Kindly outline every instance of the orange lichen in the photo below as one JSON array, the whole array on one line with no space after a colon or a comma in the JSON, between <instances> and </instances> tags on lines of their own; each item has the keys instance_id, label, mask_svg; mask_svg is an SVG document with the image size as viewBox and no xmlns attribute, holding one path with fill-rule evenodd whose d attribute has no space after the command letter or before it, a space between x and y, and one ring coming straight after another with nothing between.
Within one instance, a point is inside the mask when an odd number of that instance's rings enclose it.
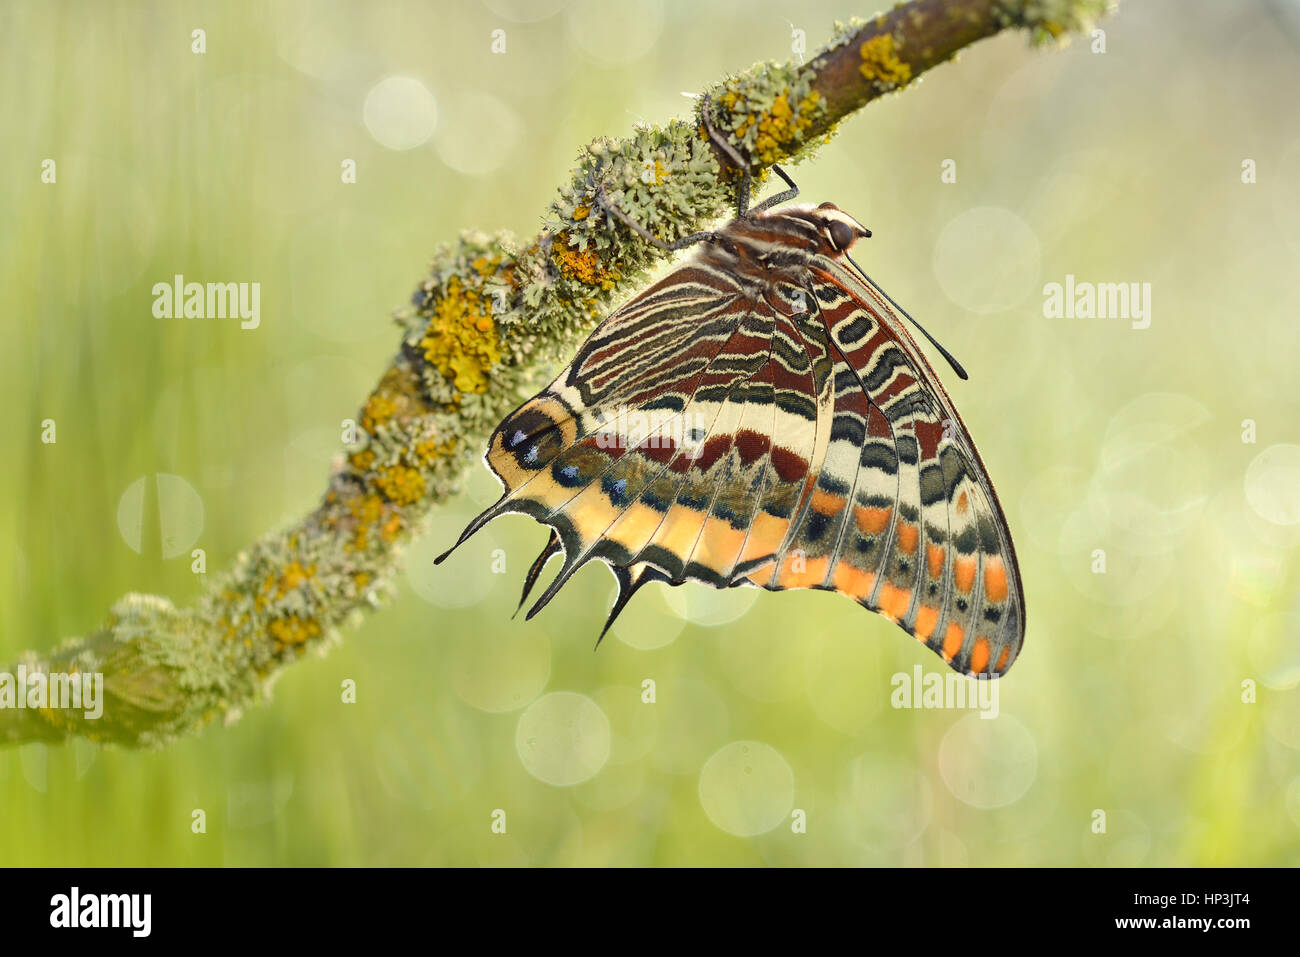
<instances>
[{"instance_id":1,"label":"orange lichen","mask_svg":"<svg viewBox=\"0 0 1300 957\"><path fill-rule=\"evenodd\" d=\"M281 597L291 590L297 588L315 576L316 570L315 564L304 567L300 562L295 560L289 564L281 575L278 582L278 593Z\"/></svg>"},{"instance_id":2,"label":"orange lichen","mask_svg":"<svg viewBox=\"0 0 1300 957\"><path fill-rule=\"evenodd\" d=\"M279 646L290 646L304 644L307 640L319 636L321 632L319 623L311 619L303 619L295 615L291 615L286 618L275 619L268 625L268 632Z\"/></svg>"},{"instance_id":3,"label":"orange lichen","mask_svg":"<svg viewBox=\"0 0 1300 957\"><path fill-rule=\"evenodd\" d=\"M568 233L561 232L556 238L552 251L552 258L563 277L591 286L599 286L603 289L611 289L620 276L614 271L606 268L594 248L583 250L571 247Z\"/></svg>"},{"instance_id":4,"label":"orange lichen","mask_svg":"<svg viewBox=\"0 0 1300 957\"><path fill-rule=\"evenodd\" d=\"M350 513L360 522L364 524L375 524L383 514L383 502L377 495L371 494L351 499L348 504Z\"/></svg>"},{"instance_id":5,"label":"orange lichen","mask_svg":"<svg viewBox=\"0 0 1300 957\"><path fill-rule=\"evenodd\" d=\"M878 35L863 43L859 51L862 62L859 68L865 78L876 83L880 88L888 90L906 85L912 78L912 70L910 65L899 58L897 54L897 46L893 35L886 33Z\"/></svg>"},{"instance_id":6,"label":"orange lichen","mask_svg":"<svg viewBox=\"0 0 1300 957\"><path fill-rule=\"evenodd\" d=\"M423 475L416 469L403 465L392 465L380 470L375 480L375 484L387 499L397 505L410 505L421 499L426 492L427 484Z\"/></svg>"},{"instance_id":7,"label":"orange lichen","mask_svg":"<svg viewBox=\"0 0 1300 957\"><path fill-rule=\"evenodd\" d=\"M393 415L397 408L397 403L391 398L376 392L369 397L362 411L362 426L369 432L373 433L378 426L388 421Z\"/></svg>"},{"instance_id":8,"label":"orange lichen","mask_svg":"<svg viewBox=\"0 0 1300 957\"><path fill-rule=\"evenodd\" d=\"M426 465L430 464L436 459L451 454L456 446L456 439L453 437L441 443L432 438L421 441L414 446L413 453L416 460L420 463Z\"/></svg>"},{"instance_id":9,"label":"orange lichen","mask_svg":"<svg viewBox=\"0 0 1300 957\"><path fill-rule=\"evenodd\" d=\"M384 513L383 501L378 494L373 493L349 499L346 505L356 522L351 541L345 548L351 552L363 551L369 546L371 529L379 523Z\"/></svg>"},{"instance_id":10,"label":"orange lichen","mask_svg":"<svg viewBox=\"0 0 1300 957\"><path fill-rule=\"evenodd\" d=\"M404 523L400 514L392 513L384 524L380 531L380 535L382 540L387 543L393 542L401 533L404 527Z\"/></svg>"},{"instance_id":11,"label":"orange lichen","mask_svg":"<svg viewBox=\"0 0 1300 957\"><path fill-rule=\"evenodd\" d=\"M754 158L766 165L780 161L790 155L791 149L811 127L821 99L818 91L812 90L794 106L791 105L791 91L787 89L773 99L767 108L751 112L752 108L740 91L730 90L718 96L718 101L732 113L741 113L743 117L733 131L736 138L743 139L753 130L755 135L751 151Z\"/></svg>"},{"instance_id":12,"label":"orange lichen","mask_svg":"<svg viewBox=\"0 0 1300 957\"><path fill-rule=\"evenodd\" d=\"M488 387L487 371L501 359L500 345L495 323L490 317L490 307L479 290L466 287L459 277L453 276L436 302L429 324L420 344L426 359L462 393L484 393ZM487 259L476 260L484 275L490 274L494 268Z\"/></svg>"}]
</instances>

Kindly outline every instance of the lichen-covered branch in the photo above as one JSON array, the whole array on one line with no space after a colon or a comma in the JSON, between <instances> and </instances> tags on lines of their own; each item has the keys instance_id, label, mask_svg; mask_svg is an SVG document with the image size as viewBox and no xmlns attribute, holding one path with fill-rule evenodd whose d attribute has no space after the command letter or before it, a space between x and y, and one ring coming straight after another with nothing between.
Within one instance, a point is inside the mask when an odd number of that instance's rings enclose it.
<instances>
[{"instance_id":1,"label":"lichen-covered branch","mask_svg":"<svg viewBox=\"0 0 1300 957\"><path fill-rule=\"evenodd\" d=\"M465 233L455 247L438 250L410 305L397 313L401 347L357 418L356 441L344 450L320 505L294 526L265 536L236 558L192 607L178 609L161 596L127 595L113 607L101 629L43 655L27 653L20 663L27 673L103 674L104 702L99 718L32 699L33 708L0 707L0 741L57 740L71 734L129 745L161 745L218 717L230 721L248 704L266 696L276 675L306 652L322 646L350 618L380 603L390 589L403 544L419 531L429 509L455 492L458 480L498 421L541 384L587 331L663 254L594 201L598 187L628 216L665 241L705 228L733 207L740 174L703 132L699 116L616 139L599 139L583 149L572 179L561 187L539 236L523 242L505 234ZM1105 8L1104 0L915 0L875 19L838 27L829 46L804 65L767 63L725 79L709 90L712 120L759 177L774 163L797 161L832 136L837 122L876 97L898 90L967 45L1008 28L1028 28L1036 40L1080 29Z\"/></svg>"},{"instance_id":2,"label":"lichen-covered branch","mask_svg":"<svg viewBox=\"0 0 1300 957\"><path fill-rule=\"evenodd\" d=\"M961 49L1010 27L1028 29L1033 44L1051 44L1073 33L1084 31L1109 8L1107 0L913 0L869 21L858 21L837 30L838 42L834 42L803 69L814 76L810 87L824 107L810 125L808 135L817 136L831 131L836 123L877 96L900 89L931 68L954 58Z\"/></svg>"}]
</instances>

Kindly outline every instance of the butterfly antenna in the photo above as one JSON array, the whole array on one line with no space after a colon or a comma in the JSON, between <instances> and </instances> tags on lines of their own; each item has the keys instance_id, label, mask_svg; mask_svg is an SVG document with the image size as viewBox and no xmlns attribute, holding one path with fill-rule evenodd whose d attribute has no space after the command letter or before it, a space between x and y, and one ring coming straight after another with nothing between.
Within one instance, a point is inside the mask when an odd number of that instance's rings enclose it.
<instances>
[{"instance_id":1,"label":"butterfly antenna","mask_svg":"<svg viewBox=\"0 0 1300 957\"><path fill-rule=\"evenodd\" d=\"M955 357L941 344L918 322L877 284L862 268L858 263L845 253L845 258L849 261L868 284L888 301L890 305L900 313L919 330L947 361L959 378L966 380L970 377Z\"/></svg>"}]
</instances>

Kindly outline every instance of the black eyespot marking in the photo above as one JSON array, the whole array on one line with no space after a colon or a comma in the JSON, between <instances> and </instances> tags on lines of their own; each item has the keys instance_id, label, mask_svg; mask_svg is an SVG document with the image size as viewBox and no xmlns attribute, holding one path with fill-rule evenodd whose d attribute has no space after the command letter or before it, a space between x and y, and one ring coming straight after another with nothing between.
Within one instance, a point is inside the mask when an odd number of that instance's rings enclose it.
<instances>
[{"instance_id":1,"label":"black eyespot marking","mask_svg":"<svg viewBox=\"0 0 1300 957\"><path fill-rule=\"evenodd\" d=\"M513 418L506 421L499 428L500 440L504 449L512 455L522 469L537 470L549 462L563 449L563 439L554 421L544 414L534 409L526 409Z\"/></svg>"},{"instance_id":2,"label":"black eyespot marking","mask_svg":"<svg viewBox=\"0 0 1300 957\"><path fill-rule=\"evenodd\" d=\"M614 480L606 475L602 480L602 489L614 505L621 506L626 506L629 501L627 494L627 481L624 477Z\"/></svg>"},{"instance_id":3,"label":"black eyespot marking","mask_svg":"<svg viewBox=\"0 0 1300 957\"><path fill-rule=\"evenodd\" d=\"M584 484L584 477L577 466L572 464L560 466L557 462L557 466L552 471L554 476L559 483L569 488L578 487Z\"/></svg>"}]
</instances>

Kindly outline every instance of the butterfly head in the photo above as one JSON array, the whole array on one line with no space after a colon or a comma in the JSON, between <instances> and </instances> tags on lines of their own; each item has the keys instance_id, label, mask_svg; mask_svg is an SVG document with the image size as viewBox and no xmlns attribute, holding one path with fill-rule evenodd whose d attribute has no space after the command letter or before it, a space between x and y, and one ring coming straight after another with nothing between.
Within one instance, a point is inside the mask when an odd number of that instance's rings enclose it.
<instances>
[{"instance_id":1,"label":"butterfly head","mask_svg":"<svg viewBox=\"0 0 1300 957\"><path fill-rule=\"evenodd\" d=\"M871 237L872 231L832 203L827 202L814 207L806 205L777 207L751 219L737 219L726 232L729 238L752 245L757 254L777 249L787 257L794 254L842 259L859 239Z\"/></svg>"},{"instance_id":2,"label":"butterfly head","mask_svg":"<svg viewBox=\"0 0 1300 957\"><path fill-rule=\"evenodd\" d=\"M733 277L754 282L761 287L779 280L801 286L805 281L804 271L818 259L842 260L859 239L870 237L871 231L830 202L813 207L809 205L783 206L762 210L735 219L716 235L717 241L705 244L700 254Z\"/></svg>"},{"instance_id":3,"label":"butterfly head","mask_svg":"<svg viewBox=\"0 0 1300 957\"><path fill-rule=\"evenodd\" d=\"M834 203L826 202L811 210L807 211L806 215L816 227L820 238L824 245L823 253L835 257L845 254L860 238L868 238L872 235L870 230L841 210Z\"/></svg>"}]
</instances>

